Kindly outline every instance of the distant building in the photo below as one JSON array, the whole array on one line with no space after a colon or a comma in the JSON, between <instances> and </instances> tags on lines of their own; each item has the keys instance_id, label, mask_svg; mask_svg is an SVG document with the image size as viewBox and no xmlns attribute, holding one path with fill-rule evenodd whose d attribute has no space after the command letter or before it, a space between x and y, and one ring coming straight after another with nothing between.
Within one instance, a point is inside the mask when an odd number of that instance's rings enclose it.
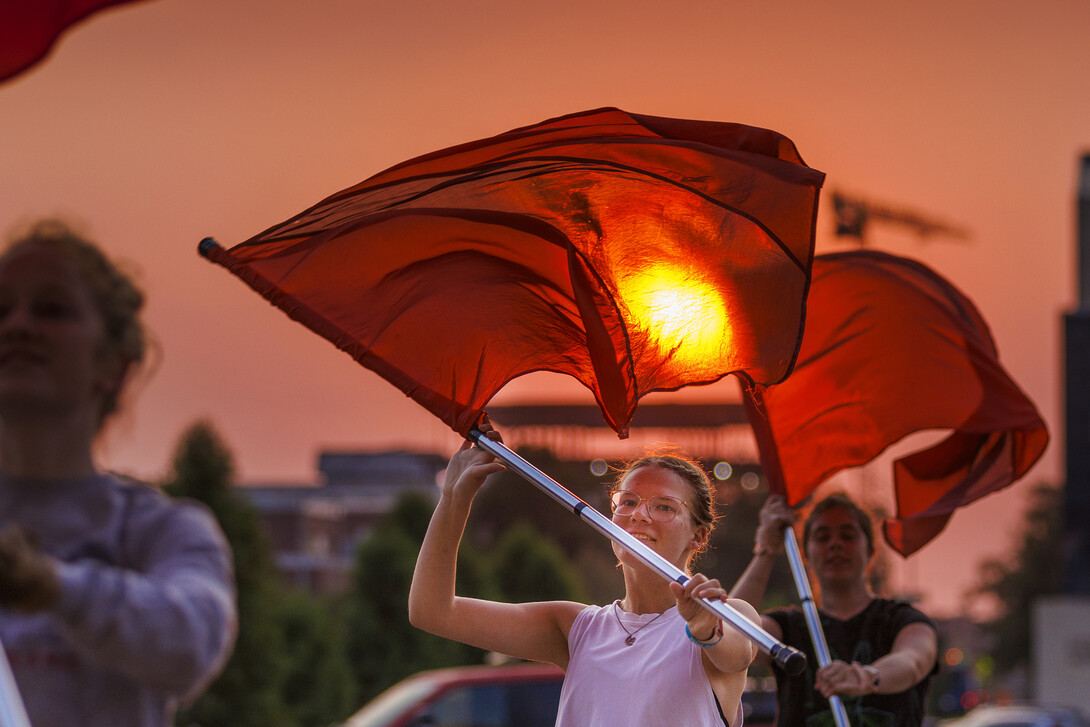
<instances>
[{"instance_id":1,"label":"distant building","mask_svg":"<svg viewBox=\"0 0 1090 727\"><path fill-rule=\"evenodd\" d=\"M322 452L318 458L319 483L282 486L247 485L238 489L257 509L273 547L278 567L288 583L316 592L340 591L346 587L356 547L370 532L378 520L391 509L399 496L406 492L419 492L430 498L438 497L437 478L446 465L447 458L441 455L403 451L361 452Z\"/></svg>"},{"instance_id":2,"label":"distant building","mask_svg":"<svg viewBox=\"0 0 1090 727\"><path fill-rule=\"evenodd\" d=\"M445 455L404 451L326 451L318 456L318 484L280 485L247 484L237 489L254 504L273 546L278 567L287 582L314 592L335 592L346 588L356 547L404 492L420 492L431 498L438 497L438 479L448 462ZM732 480L751 490L758 482L755 444L741 405L736 403L644 405L636 411L629 440L621 440L607 427L597 406L559 404L489 407L489 412L510 447L531 446L548 448L563 459L589 462L596 458L622 457L667 438L715 468L718 479L730 478L731 466L720 475L724 461L740 466ZM727 487L720 494L729 502Z\"/></svg>"}]
</instances>

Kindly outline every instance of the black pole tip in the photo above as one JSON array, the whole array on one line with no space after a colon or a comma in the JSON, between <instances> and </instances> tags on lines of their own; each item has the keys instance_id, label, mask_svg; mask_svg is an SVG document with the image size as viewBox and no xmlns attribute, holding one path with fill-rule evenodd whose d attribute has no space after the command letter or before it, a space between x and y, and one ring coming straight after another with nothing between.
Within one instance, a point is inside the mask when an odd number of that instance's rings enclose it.
<instances>
[{"instance_id":1,"label":"black pole tip","mask_svg":"<svg viewBox=\"0 0 1090 727\"><path fill-rule=\"evenodd\" d=\"M198 246L198 250L201 255L207 257L212 248L220 247L218 242L212 237L206 237L201 240Z\"/></svg>"},{"instance_id":2,"label":"black pole tip","mask_svg":"<svg viewBox=\"0 0 1090 727\"><path fill-rule=\"evenodd\" d=\"M784 671L793 676L801 673L806 669L807 659L804 653L785 645L779 649L773 654L773 658L780 666Z\"/></svg>"}]
</instances>

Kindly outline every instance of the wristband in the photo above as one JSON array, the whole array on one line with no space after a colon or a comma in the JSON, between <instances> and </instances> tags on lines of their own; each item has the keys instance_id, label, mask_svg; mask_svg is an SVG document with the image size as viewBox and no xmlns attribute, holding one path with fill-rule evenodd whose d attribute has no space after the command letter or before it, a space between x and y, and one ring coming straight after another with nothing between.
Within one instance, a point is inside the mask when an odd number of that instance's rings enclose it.
<instances>
[{"instance_id":1,"label":"wristband","mask_svg":"<svg viewBox=\"0 0 1090 727\"><path fill-rule=\"evenodd\" d=\"M713 639L718 633L718 637L714 641L706 642L698 640L692 633L687 623L686 622L685 631L687 636L692 642L704 648L709 648L719 643L723 637L723 632L721 628L721 623L718 623L713 630L712 635Z\"/></svg>"},{"instance_id":2,"label":"wristband","mask_svg":"<svg viewBox=\"0 0 1090 727\"><path fill-rule=\"evenodd\" d=\"M871 680L872 693L877 693L880 685L881 677L877 668L872 665L866 665L861 667Z\"/></svg>"}]
</instances>

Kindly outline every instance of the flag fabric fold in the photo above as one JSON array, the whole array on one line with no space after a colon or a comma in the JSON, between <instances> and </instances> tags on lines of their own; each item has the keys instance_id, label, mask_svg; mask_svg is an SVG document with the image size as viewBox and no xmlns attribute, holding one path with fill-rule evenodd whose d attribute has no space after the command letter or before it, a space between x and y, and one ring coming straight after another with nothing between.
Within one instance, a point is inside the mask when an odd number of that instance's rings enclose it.
<instances>
[{"instance_id":1,"label":"flag fabric fold","mask_svg":"<svg viewBox=\"0 0 1090 727\"><path fill-rule=\"evenodd\" d=\"M473 427L490 398L510 379L538 370L572 375L592 391L608 424L624 437L639 398L648 393L715 381L733 372L762 385L782 381L790 372L800 345L813 248L818 195L824 175L805 165L791 141L777 132L735 124L646 116L605 108L560 117L409 160L328 198L231 249L206 244L201 250L287 313L389 381L464 436Z\"/></svg>"},{"instance_id":2,"label":"flag fabric fold","mask_svg":"<svg viewBox=\"0 0 1090 727\"><path fill-rule=\"evenodd\" d=\"M13 77L40 61L49 51L57 39L67 28L94 13L115 5L130 3L137 0L6 0L0 4L0 82Z\"/></svg>"},{"instance_id":3,"label":"flag fabric fold","mask_svg":"<svg viewBox=\"0 0 1090 727\"><path fill-rule=\"evenodd\" d=\"M861 250L815 257L805 333L796 366L789 379L779 385L750 387L745 397L771 490L785 495L790 505L798 505L824 480L841 469L865 464L908 434L929 429L952 430L945 440L894 462L893 483L896 514L882 525L889 545L907 557L942 531L954 510L1013 483L1029 470L1046 448L1050 435L1035 406L1003 369L987 325L971 301L946 280L918 262L874 251Z\"/></svg>"}]
</instances>

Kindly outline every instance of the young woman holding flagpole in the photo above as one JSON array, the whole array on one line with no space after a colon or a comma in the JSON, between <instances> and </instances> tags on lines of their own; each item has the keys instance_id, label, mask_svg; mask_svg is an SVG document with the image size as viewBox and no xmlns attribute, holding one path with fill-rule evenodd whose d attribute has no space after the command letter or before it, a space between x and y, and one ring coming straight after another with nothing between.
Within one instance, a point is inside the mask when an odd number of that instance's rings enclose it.
<instances>
[{"instance_id":1,"label":"young woman holding flagpole","mask_svg":"<svg viewBox=\"0 0 1090 727\"><path fill-rule=\"evenodd\" d=\"M748 668L758 648L735 628L725 628L713 613L698 604L700 599L728 600L719 582L696 573L683 585L667 581L622 548L614 546L625 579L625 597L605 607L560 601L511 604L455 596L457 552L472 502L488 475L505 469L489 452L467 442L449 463L441 495L420 552L409 598L409 618L418 629L518 658L555 663L566 671L557 723L558 727L629 726L635 727L741 725L741 697ZM715 518L713 493L707 475L697 464L676 455L639 458L620 474L611 494L613 522L687 573L693 557L706 547ZM756 623L759 618L755 610L743 601L728 603ZM492 439L499 436L486 422L479 429Z\"/></svg>"},{"instance_id":2,"label":"young woman holding flagpole","mask_svg":"<svg viewBox=\"0 0 1090 727\"><path fill-rule=\"evenodd\" d=\"M820 621L832 660L820 669L803 612L797 608L778 609L761 614L761 624L770 634L807 653L808 668L799 675L789 675L774 665L778 696L777 727L804 727L814 715L829 712L831 697L839 697L852 724L882 724L891 727L919 727L923 720L930 677L937 668L937 633L929 617L907 603L878 597L868 585L868 569L875 552L874 533L869 515L844 494L833 494L819 501L810 512L803 529L802 549L820 588ZM761 511L753 558L730 594L759 607L765 593L776 557L785 552L785 534L797 518L782 496L771 496Z\"/></svg>"}]
</instances>

